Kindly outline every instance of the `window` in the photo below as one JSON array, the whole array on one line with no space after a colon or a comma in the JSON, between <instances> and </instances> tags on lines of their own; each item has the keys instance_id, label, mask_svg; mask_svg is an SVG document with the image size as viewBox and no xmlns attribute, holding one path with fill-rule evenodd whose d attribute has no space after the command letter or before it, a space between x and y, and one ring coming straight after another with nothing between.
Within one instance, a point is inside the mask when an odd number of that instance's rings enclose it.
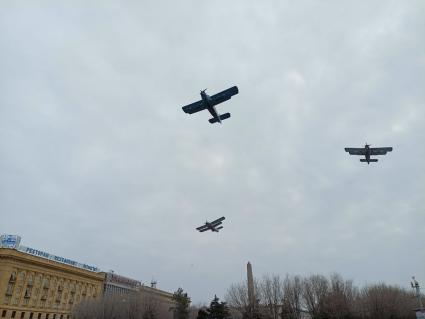
<instances>
[{"instance_id":1,"label":"window","mask_svg":"<svg viewBox=\"0 0 425 319\"><path fill-rule=\"evenodd\" d=\"M21 314L20 318L23 319L25 315L25 312L21 312Z\"/></svg>"},{"instance_id":2,"label":"window","mask_svg":"<svg viewBox=\"0 0 425 319\"><path fill-rule=\"evenodd\" d=\"M23 281L25 278L25 274L26 276L25 271L21 271L18 276L19 281Z\"/></svg>"},{"instance_id":3,"label":"window","mask_svg":"<svg viewBox=\"0 0 425 319\"><path fill-rule=\"evenodd\" d=\"M29 319L33 319L33 313L30 313Z\"/></svg>"},{"instance_id":4,"label":"window","mask_svg":"<svg viewBox=\"0 0 425 319\"><path fill-rule=\"evenodd\" d=\"M12 311L12 313L11 318L15 318L16 312L17 311Z\"/></svg>"},{"instance_id":5,"label":"window","mask_svg":"<svg viewBox=\"0 0 425 319\"><path fill-rule=\"evenodd\" d=\"M16 280L16 274L17 273L13 272L10 277L9 282L15 282Z\"/></svg>"},{"instance_id":6,"label":"window","mask_svg":"<svg viewBox=\"0 0 425 319\"><path fill-rule=\"evenodd\" d=\"M7 311L8 310L3 310L2 313L2 318L6 317Z\"/></svg>"},{"instance_id":7,"label":"window","mask_svg":"<svg viewBox=\"0 0 425 319\"><path fill-rule=\"evenodd\" d=\"M43 284L43 288L49 288L50 284L50 283L48 278L45 278Z\"/></svg>"},{"instance_id":8,"label":"window","mask_svg":"<svg viewBox=\"0 0 425 319\"><path fill-rule=\"evenodd\" d=\"M6 305L10 304L11 300L11 297L7 295L4 297L4 304Z\"/></svg>"},{"instance_id":9,"label":"window","mask_svg":"<svg viewBox=\"0 0 425 319\"><path fill-rule=\"evenodd\" d=\"M41 298L41 300L46 300L47 299L48 289L46 288L44 288L43 291Z\"/></svg>"},{"instance_id":10,"label":"window","mask_svg":"<svg viewBox=\"0 0 425 319\"><path fill-rule=\"evenodd\" d=\"M41 319L41 313L39 313L37 319Z\"/></svg>"},{"instance_id":11,"label":"window","mask_svg":"<svg viewBox=\"0 0 425 319\"><path fill-rule=\"evenodd\" d=\"M29 286L25 291L24 299L25 298L30 298L31 294L31 286Z\"/></svg>"},{"instance_id":12,"label":"window","mask_svg":"<svg viewBox=\"0 0 425 319\"><path fill-rule=\"evenodd\" d=\"M53 319L56 319L56 314L53 314Z\"/></svg>"},{"instance_id":13,"label":"window","mask_svg":"<svg viewBox=\"0 0 425 319\"><path fill-rule=\"evenodd\" d=\"M7 288L6 293L7 296L11 296L13 293L14 283L9 283Z\"/></svg>"},{"instance_id":14,"label":"window","mask_svg":"<svg viewBox=\"0 0 425 319\"><path fill-rule=\"evenodd\" d=\"M75 299L75 292L71 292L71 295L69 300L69 304L73 304Z\"/></svg>"},{"instance_id":15,"label":"window","mask_svg":"<svg viewBox=\"0 0 425 319\"><path fill-rule=\"evenodd\" d=\"M49 314L46 314L46 319L49 319Z\"/></svg>"},{"instance_id":16,"label":"window","mask_svg":"<svg viewBox=\"0 0 425 319\"><path fill-rule=\"evenodd\" d=\"M31 273L28 278L27 286L28 285L29 286L33 286L33 276Z\"/></svg>"}]
</instances>

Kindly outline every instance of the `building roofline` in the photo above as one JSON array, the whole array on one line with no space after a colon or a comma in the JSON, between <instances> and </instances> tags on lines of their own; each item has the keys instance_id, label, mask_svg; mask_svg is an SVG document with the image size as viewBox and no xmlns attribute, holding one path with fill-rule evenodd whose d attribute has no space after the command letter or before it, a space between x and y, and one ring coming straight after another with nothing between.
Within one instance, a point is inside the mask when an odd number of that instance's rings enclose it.
<instances>
[{"instance_id":1,"label":"building roofline","mask_svg":"<svg viewBox=\"0 0 425 319\"><path fill-rule=\"evenodd\" d=\"M150 293L154 293L166 297L172 298L174 294L157 288L154 288L147 286L142 285L140 288L140 291L145 291Z\"/></svg>"},{"instance_id":2,"label":"building roofline","mask_svg":"<svg viewBox=\"0 0 425 319\"><path fill-rule=\"evenodd\" d=\"M65 272L95 280L104 280L105 274L102 272L96 272L58 262L48 259L42 257L38 257L24 252L18 251L14 249L4 248L0 248L0 261L10 259L15 260L21 262L29 263L35 266L47 268L47 269L57 271L58 269Z\"/></svg>"}]
</instances>

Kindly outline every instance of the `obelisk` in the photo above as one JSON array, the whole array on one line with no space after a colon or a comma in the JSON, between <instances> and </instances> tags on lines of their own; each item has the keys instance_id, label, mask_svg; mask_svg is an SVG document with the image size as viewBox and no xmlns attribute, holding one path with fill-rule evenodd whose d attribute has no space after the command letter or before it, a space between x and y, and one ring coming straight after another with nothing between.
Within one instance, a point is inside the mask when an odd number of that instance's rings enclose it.
<instances>
[{"instance_id":1,"label":"obelisk","mask_svg":"<svg viewBox=\"0 0 425 319\"><path fill-rule=\"evenodd\" d=\"M250 262L248 262L247 265L247 273L248 293L248 298L249 306L250 316L252 316L254 307L255 307L255 298L254 283L253 278L252 267Z\"/></svg>"}]
</instances>

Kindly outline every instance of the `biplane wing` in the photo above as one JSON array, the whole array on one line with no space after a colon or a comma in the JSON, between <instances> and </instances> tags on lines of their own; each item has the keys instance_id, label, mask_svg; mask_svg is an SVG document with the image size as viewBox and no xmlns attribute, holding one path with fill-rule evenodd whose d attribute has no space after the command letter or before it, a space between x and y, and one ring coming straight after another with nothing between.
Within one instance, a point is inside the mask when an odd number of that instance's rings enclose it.
<instances>
[{"instance_id":1,"label":"biplane wing","mask_svg":"<svg viewBox=\"0 0 425 319\"><path fill-rule=\"evenodd\" d=\"M351 155L365 155L366 153L366 149L364 148L345 148L346 153L347 152Z\"/></svg>"},{"instance_id":2,"label":"biplane wing","mask_svg":"<svg viewBox=\"0 0 425 319\"><path fill-rule=\"evenodd\" d=\"M378 148L370 148L371 155L384 155L388 152L391 152L393 148L391 147L382 147Z\"/></svg>"}]
</instances>

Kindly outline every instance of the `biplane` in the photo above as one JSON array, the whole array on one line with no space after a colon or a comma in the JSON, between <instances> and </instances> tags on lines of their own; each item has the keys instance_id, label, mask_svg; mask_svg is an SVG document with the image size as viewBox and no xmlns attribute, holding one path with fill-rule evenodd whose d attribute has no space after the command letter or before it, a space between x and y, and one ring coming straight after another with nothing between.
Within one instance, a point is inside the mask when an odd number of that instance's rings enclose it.
<instances>
[{"instance_id":1,"label":"biplane","mask_svg":"<svg viewBox=\"0 0 425 319\"><path fill-rule=\"evenodd\" d=\"M196 228L199 232L204 232L208 230L210 230L214 232L220 232L218 231L224 227L222 226L220 226L225 218L226 217L222 217L210 222L206 221L204 225L201 226ZM217 227L218 226L220 227Z\"/></svg>"},{"instance_id":2,"label":"biplane","mask_svg":"<svg viewBox=\"0 0 425 319\"><path fill-rule=\"evenodd\" d=\"M372 159L371 156L374 155L384 155L388 152L390 152L394 149L392 147L388 147L370 148L370 145L366 144L364 148L345 148L345 151L349 153L351 155L356 155L365 156L365 158L360 159L360 162L366 162L370 165L370 162L378 162L378 159Z\"/></svg>"},{"instance_id":3,"label":"biplane","mask_svg":"<svg viewBox=\"0 0 425 319\"><path fill-rule=\"evenodd\" d=\"M188 105L181 107L185 113L191 114L207 109L213 117L209 121L211 124L219 122L220 123L224 120L230 118L230 113L225 113L221 115L218 113L215 107L216 105L228 100L234 95L238 94L238 89L236 85L230 88L211 96L206 93L206 89L200 92L201 100Z\"/></svg>"}]
</instances>

